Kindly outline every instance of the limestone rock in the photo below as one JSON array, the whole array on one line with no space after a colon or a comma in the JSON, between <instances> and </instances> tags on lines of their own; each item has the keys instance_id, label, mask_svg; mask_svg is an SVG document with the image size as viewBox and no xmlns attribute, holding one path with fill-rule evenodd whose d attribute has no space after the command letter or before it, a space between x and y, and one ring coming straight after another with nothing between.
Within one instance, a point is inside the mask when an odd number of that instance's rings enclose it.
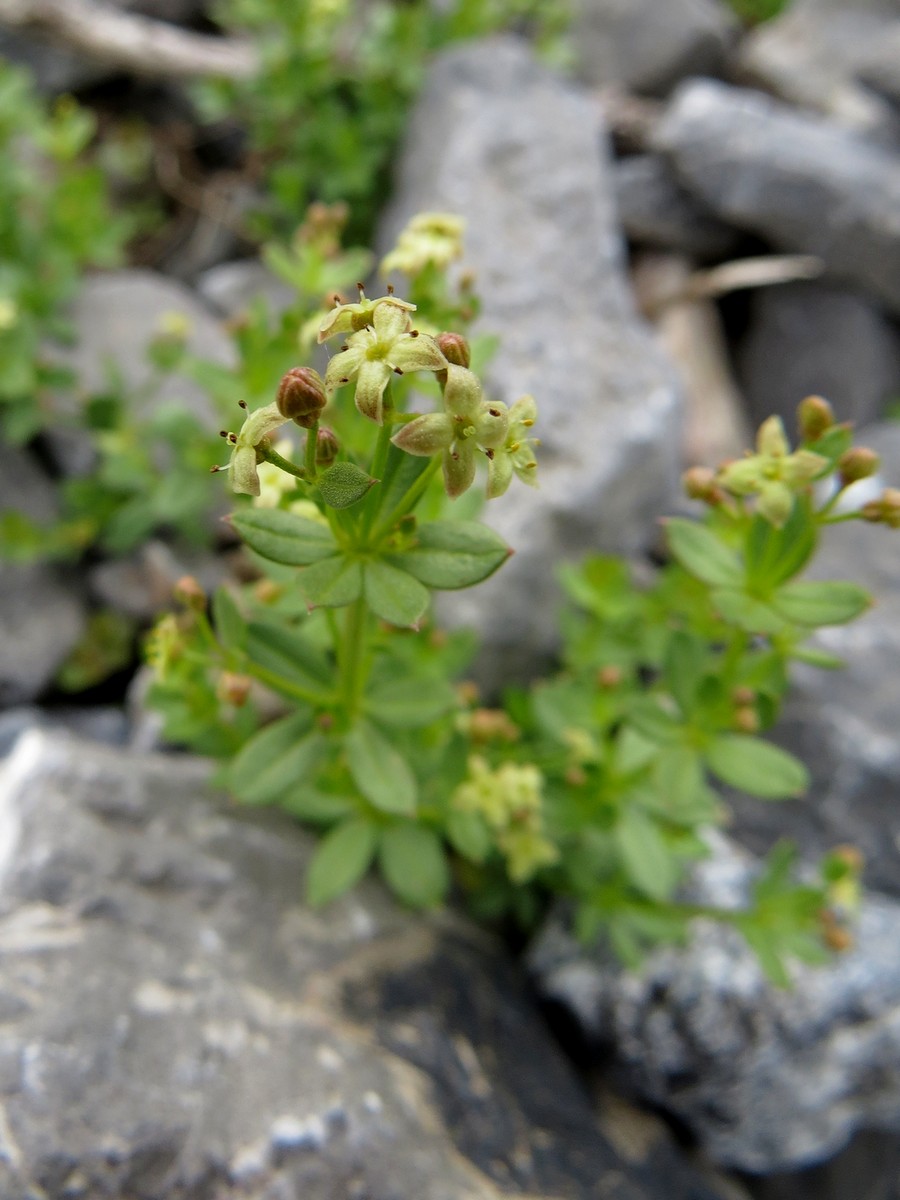
<instances>
[{"instance_id":1,"label":"limestone rock","mask_svg":"<svg viewBox=\"0 0 900 1200\"><path fill-rule=\"evenodd\" d=\"M655 146L668 155L682 184L724 220L763 237L776 248L820 256L831 276L869 292L895 313L900 312L900 159L821 117L797 113L760 94L709 81L691 81L678 89L655 134Z\"/></svg>"},{"instance_id":2,"label":"limestone rock","mask_svg":"<svg viewBox=\"0 0 900 1200\"><path fill-rule=\"evenodd\" d=\"M623 268L623 245L615 216L611 175L594 106L585 93L540 67L523 41L499 38L447 52L437 58L413 116L399 166L395 195L382 231L382 244L388 244L416 211L441 209L466 218L466 265L475 270L483 306L479 328L501 335L501 346L486 371L490 394L509 403L529 391L539 404L539 491L515 483L505 497L489 504L484 518L507 538L516 555L493 579L442 607L449 619L471 623L486 639L481 678L494 686L511 673L531 674L554 643L553 612L558 600L552 564L594 548L634 550L649 540L654 521L677 488L679 399L673 372L635 311Z\"/></svg>"},{"instance_id":3,"label":"limestone rock","mask_svg":"<svg viewBox=\"0 0 900 1200\"><path fill-rule=\"evenodd\" d=\"M264 299L273 313L281 313L295 302L295 292L257 259L239 259L214 266L203 272L197 280L197 289L204 301L213 309L226 318L232 318L244 312L252 301L259 297Z\"/></svg>"},{"instance_id":4,"label":"limestone rock","mask_svg":"<svg viewBox=\"0 0 900 1200\"><path fill-rule=\"evenodd\" d=\"M888 402L900 397L900 335L882 312L863 295L846 288L814 282L790 284L758 290L751 298L749 328L738 353L738 375L755 425L774 413L782 416L787 429L794 430L797 403L808 394L827 396L839 420L853 422L858 428L880 418Z\"/></svg>"},{"instance_id":5,"label":"limestone rock","mask_svg":"<svg viewBox=\"0 0 900 1200\"><path fill-rule=\"evenodd\" d=\"M655 0L583 0L577 7L573 39L579 76L591 84L619 83L636 92L663 94L682 78L691 75L716 75L724 69L727 53L738 32L738 25L731 10L719 0L668 0L663 5Z\"/></svg>"},{"instance_id":6,"label":"limestone rock","mask_svg":"<svg viewBox=\"0 0 900 1200\"><path fill-rule=\"evenodd\" d=\"M284 819L232 811L210 790L208 763L182 757L138 756L35 731L22 738L0 774L0 1135L0 1194L7 1200L133 1200L413 1200L497 1200L538 1195L558 1200L723 1200L691 1168L651 1151L628 1162L594 1126L589 1104L571 1069L548 1040L517 971L503 961L496 943L455 919L406 914L374 883L316 913L300 900L312 840Z\"/></svg>"}]
</instances>

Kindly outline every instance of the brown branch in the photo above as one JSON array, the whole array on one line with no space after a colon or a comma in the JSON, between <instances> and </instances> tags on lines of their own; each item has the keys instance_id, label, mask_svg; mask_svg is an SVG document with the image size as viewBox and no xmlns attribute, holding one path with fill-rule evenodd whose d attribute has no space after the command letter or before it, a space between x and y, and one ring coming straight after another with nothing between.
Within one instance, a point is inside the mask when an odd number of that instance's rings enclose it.
<instances>
[{"instance_id":1,"label":"brown branch","mask_svg":"<svg viewBox=\"0 0 900 1200\"><path fill-rule=\"evenodd\" d=\"M14 29L45 35L86 57L111 67L150 77L185 78L215 76L237 79L250 77L258 71L259 61L255 46L243 40L197 34L158 20L120 11L93 0L0 0L0 24Z\"/></svg>"}]
</instances>

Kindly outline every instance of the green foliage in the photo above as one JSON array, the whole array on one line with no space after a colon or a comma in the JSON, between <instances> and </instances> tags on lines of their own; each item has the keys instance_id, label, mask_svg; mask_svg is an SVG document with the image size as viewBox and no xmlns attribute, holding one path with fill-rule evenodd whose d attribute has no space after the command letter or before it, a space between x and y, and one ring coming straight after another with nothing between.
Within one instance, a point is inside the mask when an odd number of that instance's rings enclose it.
<instances>
[{"instance_id":1,"label":"green foliage","mask_svg":"<svg viewBox=\"0 0 900 1200\"><path fill-rule=\"evenodd\" d=\"M727 0L731 7L740 18L749 24L757 24L774 18L780 15L787 6L788 0Z\"/></svg>"},{"instance_id":2,"label":"green foliage","mask_svg":"<svg viewBox=\"0 0 900 1200\"><path fill-rule=\"evenodd\" d=\"M112 213L104 173L90 162L89 151L95 130L94 118L67 96L60 99L49 109L36 96L26 73L0 61L0 210L0 399L0 430L6 439L23 443L55 418L52 396L72 383L68 375L53 364L47 344L66 339L68 332L62 313L64 303L71 298L83 269L117 264L132 223Z\"/></svg>"},{"instance_id":3,"label":"green foliage","mask_svg":"<svg viewBox=\"0 0 900 1200\"><path fill-rule=\"evenodd\" d=\"M569 897L582 936L604 936L628 963L657 942L683 939L695 917L716 916L741 931L774 981L786 982L790 958L812 959L846 935L839 924L853 890L854 867L828 860L819 880L798 882L788 849L775 850L741 908L722 912L691 902L684 890L687 868L708 853L704 830L724 818L723 785L772 801L803 794L809 775L800 760L762 736L778 717L794 660L834 665L807 643L818 627L854 620L869 605L868 595L854 583L799 578L813 561L823 525L859 517L893 523L893 501L838 516L845 470L875 469L870 451L849 458L852 438L821 405L803 418L814 432L793 452L777 419L762 425L756 452L719 472L689 472L687 492L705 503L702 519L667 522L670 561L649 587L637 588L622 560L599 556L561 573L570 604L562 619L563 669L528 692L510 692L504 710L481 709L450 683L471 650L468 637L436 635L426 616L432 590L472 587L501 567L510 549L485 525L436 502L431 486L442 476L448 494L457 494L462 444L487 466L488 486L514 474L533 484L533 455L522 442L532 418L513 426L516 408L484 400L474 375L439 352L468 358L464 339L411 331L411 310L393 294L371 301L363 296L322 316L320 337L347 336L321 384L332 397L324 414L337 431L327 466L317 467L318 428L313 424L297 462L272 436L285 417L276 403L250 413L232 442L232 484L258 498L231 518L262 576L239 593L217 592L209 613L191 596L188 611L159 625L149 649L160 675L152 697L166 715L168 736L209 748L225 760L221 779L241 803L281 805L324 835L306 878L311 903L329 902L374 867L403 903L437 905L455 880L480 914L533 922L551 895ZM406 247L423 330L434 313L458 318L470 298L451 294L429 254L453 226L447 217L418 218ZM437 412L426 416L405 411L409 401L431 372L440 391ZM420 365L396 380L379 364L403 353ZM829 501L815 503L812 482L832 476L839 481ZM496 473L504 455L510 455L508 475ZM281 715L264 718L274 699Z\"/></svg>"},{"instance_id":4,"label":"green foliage","mask_svg":"<svg viewBox=\"0 0 900 1200\"><path fill-rule=\"evenodd\" d=\"M436 5L425 0L221 0L217 16L223 27L252 37L263 58L258 76L246 82L208 81L195 90L201 113L211 120L232 117L247 128L254 156L264 164L266 208L258 217L258 227L266 236L289 229L296 215L314 201L349 203L352 213L351 235L368 242L388 179L390 160L432 52L449 43L507 28L527 29L548 52L558 55L568 15L567 4L542 5L535 0L454 0L450 5Z\"/></svg>"}]
</instances>

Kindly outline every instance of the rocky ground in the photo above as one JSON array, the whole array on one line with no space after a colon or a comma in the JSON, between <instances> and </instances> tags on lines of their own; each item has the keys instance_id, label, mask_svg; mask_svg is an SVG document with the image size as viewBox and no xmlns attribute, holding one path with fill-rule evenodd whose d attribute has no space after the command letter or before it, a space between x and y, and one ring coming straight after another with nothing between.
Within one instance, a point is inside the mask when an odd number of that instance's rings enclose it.
<instances>
[{"instance_id":1,"label":"rocky ground","mask_svg":"<svg viewBox=\"0 0 900 1200\"><path fill-rule=\"evenodd\" d=\"M793 992L773 992L746 951L720 931L700 927L689 948L657 955L636 975L571 944L560 917L549 922L518 968L482 934L450 916L425 920L398 911L374 885L314 916L298 905L298 878L310 849L304 834L278 821L235 814L210 788L205 764L159 752L147 717L108 694L102 707L62 705L52 681L98 603L147 622L186 569L212 580L224 566L160 537L126 560L93 561L87 570L0 564L0 929L0 1194L4 1200L91 1198L458 1200L505 1196L631 1200L896 1200L900 1195L900 877L895 812L900 781L896 670L900 636L900 559L878 530L836 527L820 571L855 578L879 596L878 606L853 628L829 630L826 647L849 661L841 675L803 674L779 736L812 766L815 784L807 801L768 806L735 798L735 824L696 886L717 900L739 899L757 856L783 835L795 837L810 858L839 841L864 850L868 893L855 948L826 969L798 971ZM484 632L486 685L552 655L555 590L547 564L603 547L639 557L655 545L657 516L676 504L680 470L740 452L754 423L818 392L882 455L885 482L900 484L900 425L889 417L900 396L900 3L896 0L793 0L780 18L746 31L719 0L590 0L579 19L573 80L542 66L526 42L509 36L450 50L436 60L410 122L379 236L384 244L416 210L446 208L468 218L467 256L484 300L481 325L504 335L490 378L499 399L534 392L545 416L540 489L492 512L492 522L518 552L503 572L444 614ZM206 217L152 265L91 277L75 300L73 365L86 383L110 359L136 388L156 313L184 311L203 356L228 366L231 345L222 328L260 291L279 304L279 283ZM50 475L84 471L85 449L69 436L32 453L4 448L0 504L47 520L58 502ZM48 90L94 86L110 68L17 31L0 36L0 50L31 63ZM156 3L131 7L168 21L195 23L202 6ZM177 397L209 421L203 393L180 390ZM541 1012L551 1014L566 1051L549 1036Z\"/></svg>"}]
</instances>

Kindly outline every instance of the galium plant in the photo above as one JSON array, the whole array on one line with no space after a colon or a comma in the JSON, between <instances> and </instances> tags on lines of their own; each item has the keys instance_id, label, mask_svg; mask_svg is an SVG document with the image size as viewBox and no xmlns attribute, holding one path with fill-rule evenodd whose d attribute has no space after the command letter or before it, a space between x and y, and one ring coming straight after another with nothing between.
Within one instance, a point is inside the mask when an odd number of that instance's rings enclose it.
<instances>
[{"instance_id":1,"label":"galium plant","mask_svg":"<svg viewBox=\"0 0 900 1200\"><path fill-rule=\"evenodd\" d=\"M809 780L803 763L762 736L778 716L793 662L840 665L809 642L817 628L854 619L869 605L869 596L853 582L803 580L827 525L850 519L900 525L900 494L890 489L858 511L843 511L846 488L877 470L877 461L816 397L800 408L800 444L792 448L778 418L763 423L754 453L714 471L691 470L684 481L703 516L666 523L669 562L649 587L635 587L622 561L599 557L562 573L571 604L563 618L563 667L557 678L506 695L503 709L482 707L472 686L453 683L472 652L470 633L442 634L429 621L432 592L473 586L501 567L510 550L485 524L453 516L453 506L482 486L489 500L536 479L535 400L524 396L508 407L485 396L461 333L425 327L411 301L390 292L372 300L360 289L358 301L339 304L319 321L318 340L339 342L323 376L307 365L288 370L271 401L247 411L241 426L225 434L230 458L220 466L234 491L251 499L231 517L252 565L250 582L206 597L191 579L181 585L182 609L161 621L148 647L158 677L150 698L165 712L168 736L222 759L221 781L241 803L279 805L322 834L306 883L309 901L323 904L354 884L374 865L401 900L418 907L438 904L455 883L484 917L532 923L554 895L568 898L583 937L605 936L628 962L656 942L681 939L696 916L718 916L743 932L772 978L785 983L790 957L814 958L847 944L860 864L856 851L838 847L814 877L797 878L791 849L777 847L741 909L719 911L690 900L688 868L709 852L704 830L723 819L722 784L771 800L802 794ZM419 222L420 248L450 228L434 215ZM415 280L434 298L425 251ZM435 507L432 487L439 481L446 502ZM412 385L435 394L430 408ZM300 445L282 435L300 428Z\"/></svg>"},{"instance_id":2,"label":"galium plant","mask_svg":"<svg viewBox=\"0 0 900 1200\"><path fill-rule=\"evenodd\" d=\"M239 751L224 771L225 783L246 803L276 803L328 829L308 875L310 899L322 902L354 883L376 859L390 887L411 904L434 904L444 895L451 876L442 832L451 812L440 770L461 762L459 733L450 717L459 704L446 670L459 665L459 643L426 636L424 646L411 652L408 639L425 626L432 591L473 586L501 567L510 551L500 537L478 521L419 518L417 512L436 476L449 497L459 497L474 484L479 462L486 467L488 495L501 496L515 479L534 484L534 402L526 396L511 407L486 398L469 362L468 341L457 332L426 333L415 324L415 306L392 293L370 300L360 287L358 302L339 304L322 320L317 338L342 342L322 378L311 366L287 371L272 402L248 412L240 428L225 435L231 457L223 467L233 491L258 500L233 514L232 524L268 576L240 600L223 588L214 596L211 625L202 596L186 584L187 619L169 618L156 629L149 651L162 679L155 692L180 736L216 753ZM430 376L440 393L437 412L406 412L397 405L393 379ZM286 702L289 711L264 726L254 694L259 684ZM334 433L349 417L369 435L351 456L346 447L361 443ZM304 431L301 453L278 437L286 424Z\"/></svg>"}]
</instances>

